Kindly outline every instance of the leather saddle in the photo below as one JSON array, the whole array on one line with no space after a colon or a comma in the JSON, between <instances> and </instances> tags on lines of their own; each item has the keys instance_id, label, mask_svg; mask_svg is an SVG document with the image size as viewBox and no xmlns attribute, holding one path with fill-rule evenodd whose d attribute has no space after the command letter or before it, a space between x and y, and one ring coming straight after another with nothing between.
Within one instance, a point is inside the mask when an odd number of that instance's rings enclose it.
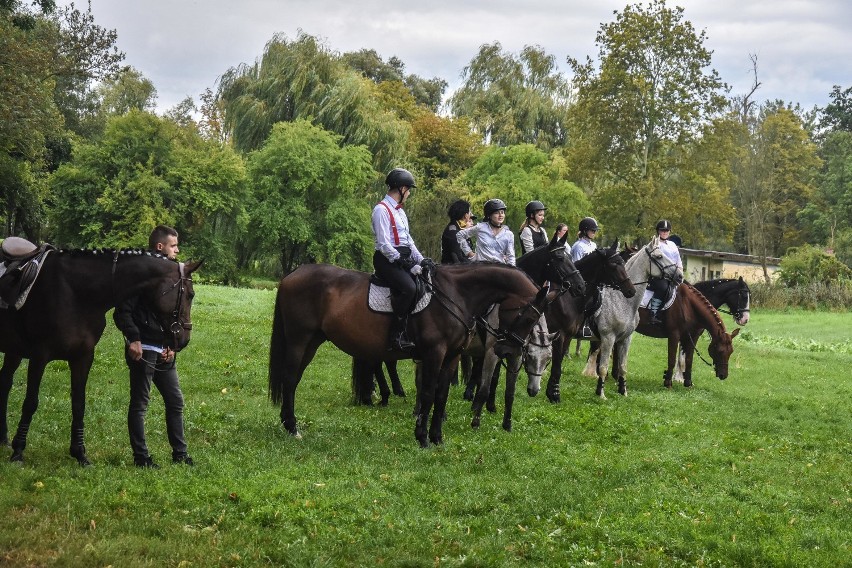
<instances>
[{"instance_id":1,"label":"leather saddle","mask_svg":"<svg viewBox=\"0 0 852 568\"><path fill-rule=\"evenodd\" d=\"M2 264L0 268L0 300L9 306L13 306L19 309L26 299L26 295L39 273L45 256L55 248L51 245L45 244L38 246L25 239L18 237L7 237L0 245L0 260Z\"/></svg>"}]
</instances>

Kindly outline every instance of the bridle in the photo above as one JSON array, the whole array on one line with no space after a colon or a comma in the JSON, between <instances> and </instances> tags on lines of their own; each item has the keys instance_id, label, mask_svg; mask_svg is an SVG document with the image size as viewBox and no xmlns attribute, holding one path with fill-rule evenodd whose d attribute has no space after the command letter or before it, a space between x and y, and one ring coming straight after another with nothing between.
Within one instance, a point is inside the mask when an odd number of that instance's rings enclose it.
<instances>
[{"instance_id":1,"label":"bridle","mask_svg":"<svg viewBox=\"0 0 852 568\"><path fill-rule=\"evenodd\" d=\"M177 338L183 330L192 331L192 321L183 321L181 318L181 310L185 293L186 283L192 281L191 275L186 276L184 263L179 262L179 279L160 295L164 296L177 288L177 297L174 309L172 312L172 319L168 328L173 337L177 345Z\"/></svg>"},{"instance_id":2,"label":"bridle","mask_svg":"<svg viewBox=\"0 0 852 568\"><path fill-rule=\"evenodd\" d=\"M560 287L558 295L562 295L566 292L570 293L572 297L578 297L580 294L570 280L581 273L572 263L566 262L568 259L564 256L565 246L561 246L550 250L551 255L545 268L547 272L555 274L556 278L550 281L559 283ZM554 256L552 253L562 250L563 256Z\"/></svg>"},{"instance_id":3,"label":"bridle","mask_svg":"<svg viewBox=\"0 0 852 568\"><path fill-rule=\"evenodd\" d=\"M536 307L533 300L523 307L507 330L500 328L496 329L488 323L486 316L490 312L491 306L485 313L473 316L470 325L456 311L463 314L465 310L447 294L435 285L434 281L422 273L417 276L424 284L428 290L434 294L442 308L463 325L467 333L467 337L471 336L477 328L477 324L486 332L496 338L497 342L506 342L515 343L523 349L527 339L521 337L513 330L518 327L518 323L527 311L532 310L536 313L536 321L544 312Z\"/></svg>"}]
</instances>

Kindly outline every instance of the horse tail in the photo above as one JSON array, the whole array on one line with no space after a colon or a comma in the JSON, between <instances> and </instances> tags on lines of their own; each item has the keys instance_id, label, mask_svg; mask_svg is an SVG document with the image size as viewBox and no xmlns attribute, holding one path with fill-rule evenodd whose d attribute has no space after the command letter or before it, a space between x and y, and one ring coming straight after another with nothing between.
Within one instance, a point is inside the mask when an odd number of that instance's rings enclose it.
<instances>
[{"instance_id":1,"label":"horse tail","mask_svg":"<svg viewBox=\"0 0 852 568\"><path fill-rule=\"evenodd\" d=\"M282 294L280 286L275 301L270 348L269 373L269 395L273 403L277 404L281 404L283 400L284 390L284 378L286 337L284 327L284 322L281 303Z\"/></svg>"}]
</instances>

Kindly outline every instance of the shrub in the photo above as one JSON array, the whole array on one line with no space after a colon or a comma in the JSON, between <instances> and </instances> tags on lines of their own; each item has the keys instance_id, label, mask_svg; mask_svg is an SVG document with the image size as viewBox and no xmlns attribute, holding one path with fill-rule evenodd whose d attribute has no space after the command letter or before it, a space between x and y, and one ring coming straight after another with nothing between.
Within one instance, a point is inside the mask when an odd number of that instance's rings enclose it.
<instances>
[{"instance_id":1,"label":"shrub","mask_svg":"<svg viewBox=\"0 0 852 568\"><path fill-rule=\"evenodd\" d=\"M835 257L812 245L806 245L799 247L789 248L787 254L782 258L778 281L787 286L796 286L817 283L828 284L852 279L852 270Z\"/></svg>"}]
</instances>

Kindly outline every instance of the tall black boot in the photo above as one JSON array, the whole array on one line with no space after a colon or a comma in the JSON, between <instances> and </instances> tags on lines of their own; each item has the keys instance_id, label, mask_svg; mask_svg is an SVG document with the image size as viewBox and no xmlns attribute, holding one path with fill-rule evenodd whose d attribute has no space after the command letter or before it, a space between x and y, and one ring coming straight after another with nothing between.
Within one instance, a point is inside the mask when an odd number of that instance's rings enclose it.
<instances>
[{"instance_id":1,"label":"tall black boot","mask_svg":"<svg viewBox=\"0 0 852 568\"><path fill-rule=\"evenodd\" d=\"M399 316L393 314L389 330L389 346L388 350L395 351L393 350L406 351L415 347L414 343L407 338L405 330L407 322L407 315Z\"/></svg>"}]
</instances>

